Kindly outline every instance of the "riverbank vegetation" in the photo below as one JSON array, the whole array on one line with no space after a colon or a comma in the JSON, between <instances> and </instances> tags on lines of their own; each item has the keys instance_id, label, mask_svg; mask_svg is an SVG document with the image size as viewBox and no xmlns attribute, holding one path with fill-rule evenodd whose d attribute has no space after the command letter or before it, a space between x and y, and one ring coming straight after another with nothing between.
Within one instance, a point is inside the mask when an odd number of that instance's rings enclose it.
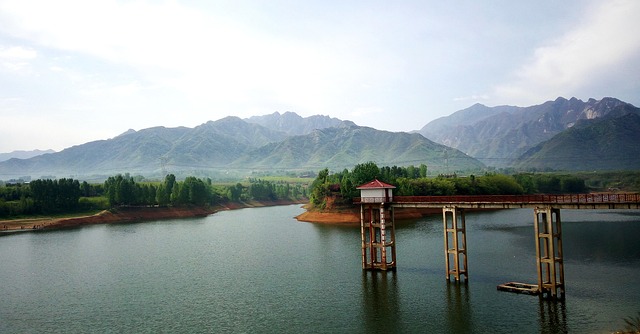
<instances>
[{"instance_id":1,"label":"riverbank vegetation","mask_svg":"<svg viewBox=\"0 0 640 334\"><path fill-rule=\"evenodd\" d=\"M89 212L120 207L143 206L178 207L182 206L207 207L228 203L237 203L253 201L277 201L286 200L299 201L307 198L307 184L303 182L271 181L254 178L232 184L214 184L211 179L202 179L190 176L180 181L172 174L167 175L162 182L145 182L138 177L133 177L128 174L120 174L110 177L102 184L93 184L72 179L39 179L26 183L0 185L0 218L19 218L40 215Z\"/></svg>"},{"instance_id":2,"label":"riverbank vegetation","mask_svg":"<svg viewBox=\"0 0 640 334\"><path fill-rule=\"evenodd\" d=\"M427 165L400 167L378 167L373 161L362 164L358 164L351 171L345 168L342 172L330 173L328 169L321 170L309 189L311 203L314 207L322 209L326 206L327 197L337 197L336 201L340 201L346 204L350 203L351 199L359 196L358 186L375 179L397 186L394 194L402 196L474 195L508 195L544 193L549 194L572 193L585 193L595 191L640 191L640 172L615 172L580 174L542 173L529 173L509 174L487 173L483 175L459 176L455 174L449 175L439 175L435 177L427 177Z\"/></svg>"},{"instance_id":3,"label":"riverbank vegetation","mask_svg":"<svg viewBox=\"0 0 640 334\"><path fill-rule=\"evenodd\" d=\"M395 195L469 195L606 192L640 192L640 171L576 173L528 173L502 174L493 172L482 175L448 175L428 176L427 165L399 167L395 166L378 167L374 162L367 162L339 172L331 172L326 168L318 172L316 178L284 177L253 177L237 182L214 183L211 179L189 176L179 181L172 173L160 181L149 181L140 176L121 174L109 177L102 183L92 183L71 179L40 179L25 183L0 183L0 217L9 219L42 216L94 213L102 210L126 206L158 206L162 207L195 206L202 207L254 201L301 201L309 199L313 207L323 209L326 205L328 196L332 197L332 203L350 205L353 197L360 196L356 187L376 178L396 186Z\"/></svg>"}]
</instances>

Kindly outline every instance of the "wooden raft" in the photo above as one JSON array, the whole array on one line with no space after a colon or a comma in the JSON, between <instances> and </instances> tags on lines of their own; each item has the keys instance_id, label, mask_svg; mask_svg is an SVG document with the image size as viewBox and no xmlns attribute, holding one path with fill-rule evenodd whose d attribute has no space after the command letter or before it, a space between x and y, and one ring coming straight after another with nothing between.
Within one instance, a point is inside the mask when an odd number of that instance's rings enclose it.
<instances>
[{"instance_id":1,"label":"wooden raft","mask_svg":"<svg viewBox=\"0 0 640 334\"><path fill-rule=\"evenodd\" d=\"M507 283L501 284L497 286L497 290L510 292L523 294L536 295L540 294L539 288L538 290L538 285L534 284L521 283L515 282L509 282Z\"/></svg>"}]
</instances>

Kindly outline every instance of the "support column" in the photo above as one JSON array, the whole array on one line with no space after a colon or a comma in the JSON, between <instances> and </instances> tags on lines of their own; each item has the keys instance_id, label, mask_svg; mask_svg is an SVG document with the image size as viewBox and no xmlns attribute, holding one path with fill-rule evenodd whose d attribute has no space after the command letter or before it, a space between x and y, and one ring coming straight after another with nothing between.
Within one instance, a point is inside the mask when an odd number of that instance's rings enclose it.
<instances>
[{"instance_id":1,"label":"support column","mask_svg":"<svg viewBox=\"0 0 640 334\"><path fill-rule=\"evenodd\" d=\"M362 249L362 261L363 269L372 270L395 270L396 259L395 250L395 227L392 206L384 203L361 205L361 227Z\"/></svg>"},{"instance_id":2,"label":"support column","mask_svg":"<svg viewBox=\"0 0 640 334\"><path fill-rule=\"evenodd\" d=\"M366 231L368 228L368 223L366 223L365 216L366 218L365 211L365 205L361 203L360 207L360 211L361 231L361 238L362 260L362 267L363 269L367 269L367 260L366 262L367 254L367 250Z\"/></svg>"},{"instance_id":3,"label":"support column","mask_svg":"<svg viewBox=\"0 0 640 334\"><path fill-rule=\"evenodd\" d=\"M456 207L443 207L444 241L446 275L447 281L453 276L457 282L460 278L463 274L468 281L467 259L466 236L466 228L464 210Z\"/></svg>"},{"instance_id":4,"label":"support column","mask_svg":"<svg viewBox=\"0 0 640 334\"><path fill-rule=\"evenodd\" d=\"M563 255L560 210L550 207L534 208L535 218L536 253L538 282L538 293L547 297L564 299L565 293L564 276Z\"/></svg>"}]
</instances>

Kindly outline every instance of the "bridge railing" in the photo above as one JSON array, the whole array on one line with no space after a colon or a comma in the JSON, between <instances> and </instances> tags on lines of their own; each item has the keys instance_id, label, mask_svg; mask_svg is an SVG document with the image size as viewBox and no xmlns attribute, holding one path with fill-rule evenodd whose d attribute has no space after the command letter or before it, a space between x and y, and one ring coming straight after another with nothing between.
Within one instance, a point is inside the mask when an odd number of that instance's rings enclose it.
<instances>
[{"instance_id":1,"label":"bridge railing","mask_svg":"<svg viewBox=\"0 0 640 334\"><path fill-rule=\"evenodd\" d=\"M640 203L640 194L634 193L602 193L598 194L547 194L525 195L467 195L445 196L394 196L392 199L394 203L536 203L579 204L602 203ZM389 200L382 197L378 198L372 197L356 197L352 199L354 204L365 203L381 203Z\"/></svg>"}]
</instances>

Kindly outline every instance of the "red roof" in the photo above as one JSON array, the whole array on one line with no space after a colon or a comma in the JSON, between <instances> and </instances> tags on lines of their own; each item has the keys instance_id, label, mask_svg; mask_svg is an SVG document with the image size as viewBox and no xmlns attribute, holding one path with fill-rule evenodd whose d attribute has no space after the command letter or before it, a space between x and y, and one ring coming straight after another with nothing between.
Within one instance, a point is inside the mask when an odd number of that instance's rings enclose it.
<instances>
[{"instance_id":1,"label":"red roof","mask_svg":"<svg viewBox=\"0 0 640 334\"><path fill-rule=\"evenodd\" d=\"M355 189L375 189L396 188L395 186L385 183L376 179L372 181L371 181L360 186Z\"/></svg>"}]
</instances>

